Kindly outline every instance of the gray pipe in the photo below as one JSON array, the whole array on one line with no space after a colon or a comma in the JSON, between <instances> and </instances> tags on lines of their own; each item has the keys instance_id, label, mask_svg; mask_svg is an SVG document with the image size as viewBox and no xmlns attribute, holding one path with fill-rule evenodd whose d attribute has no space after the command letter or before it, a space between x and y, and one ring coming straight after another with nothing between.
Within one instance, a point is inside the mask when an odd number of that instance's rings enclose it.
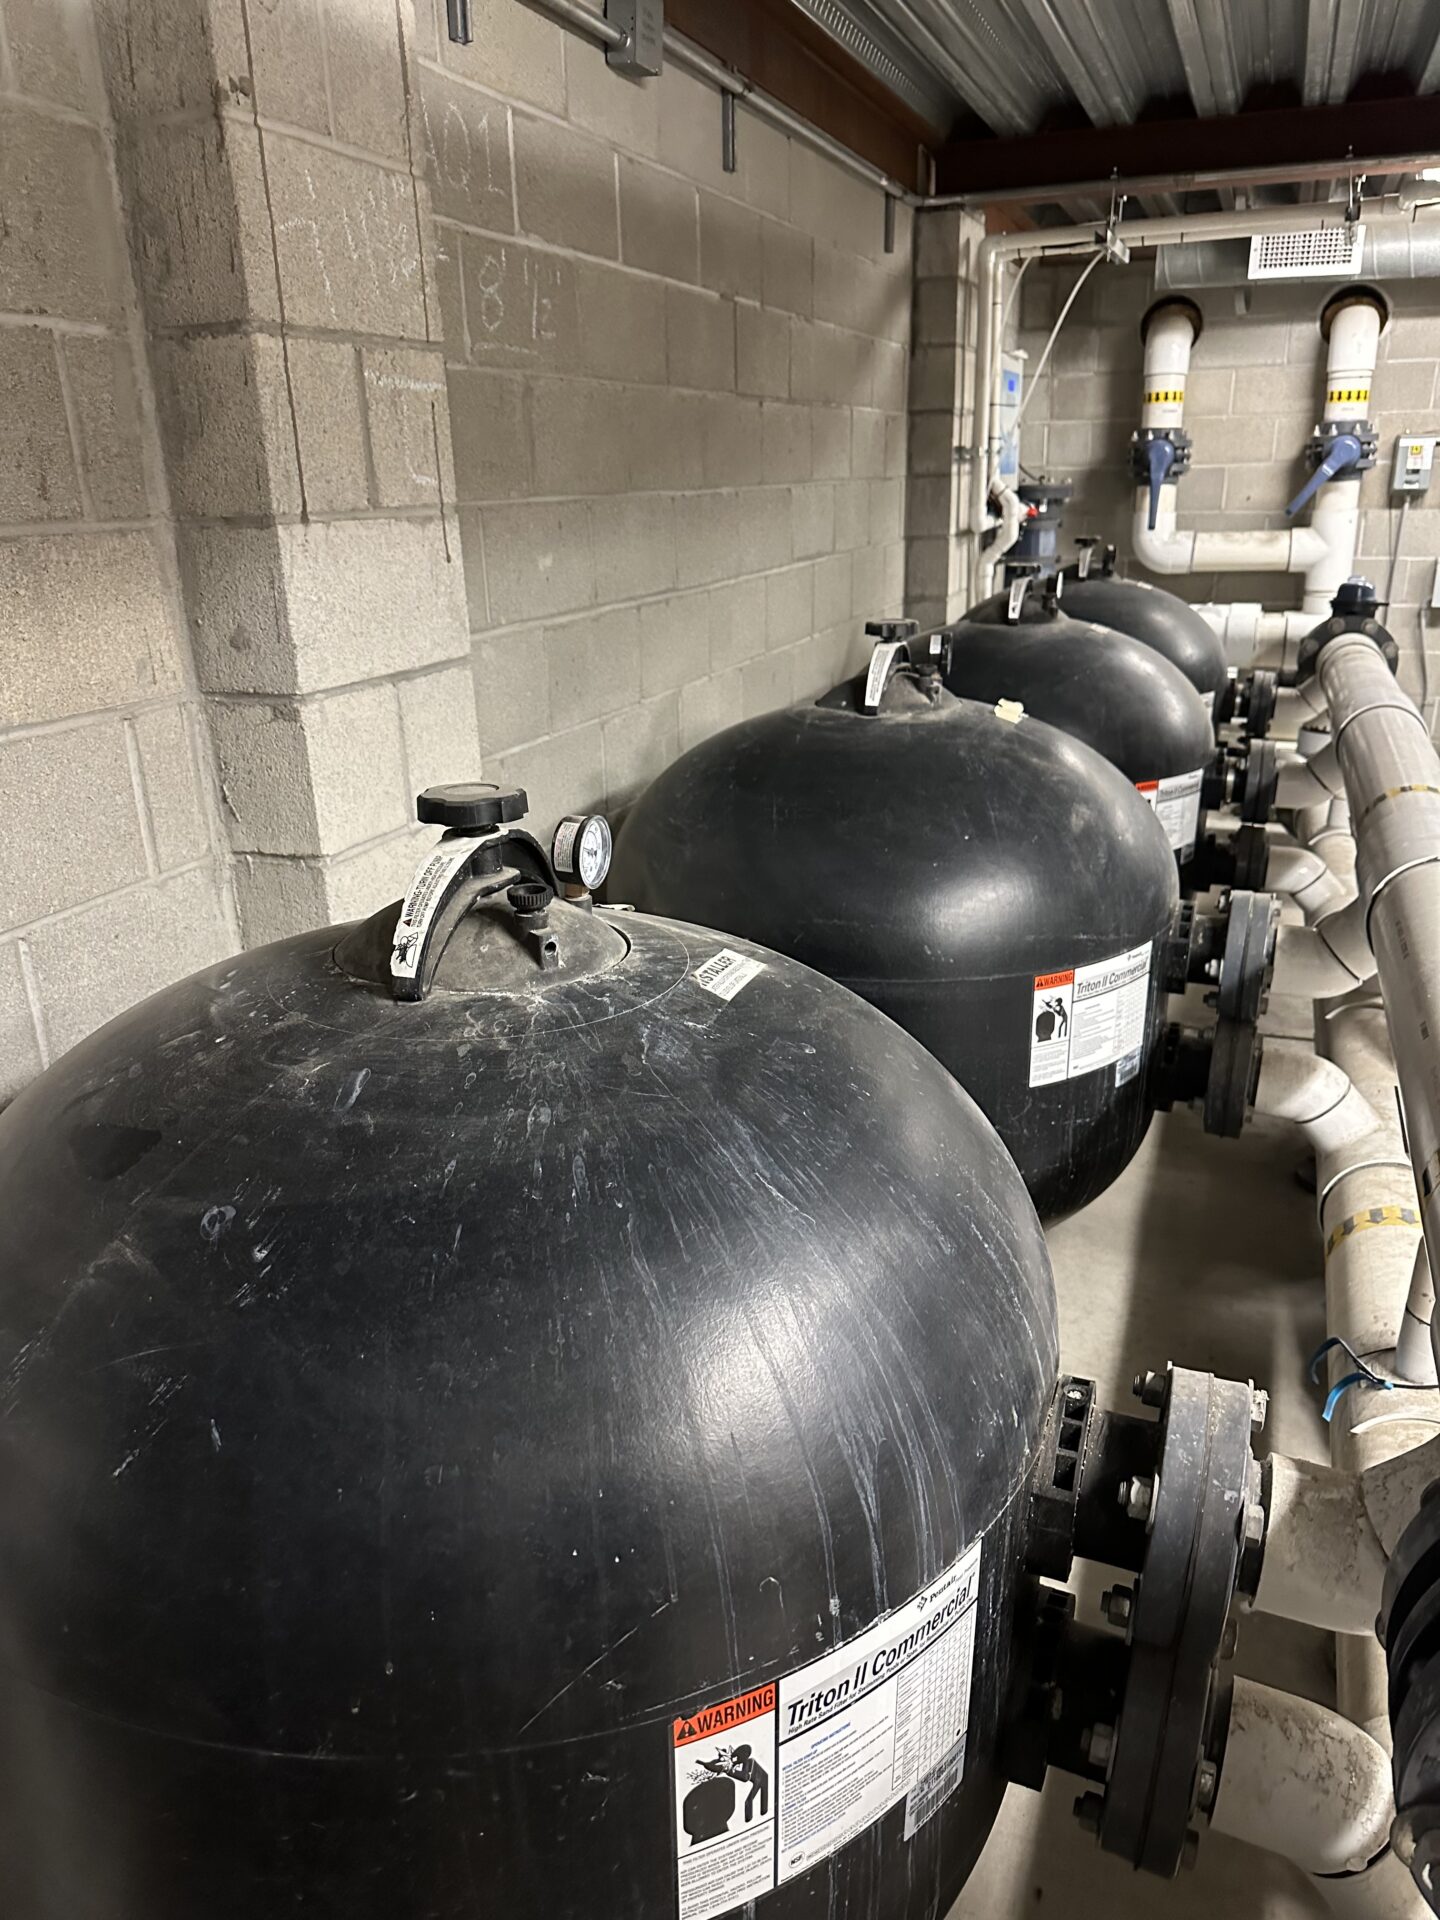
<instances>
[{"instance_id":1,"label":"gray pipe","mask_svg":"<svg viewBox=\"0 0 1440 1920\"><path fill-rule=\"evenodd\" d=\"M1335 275L1336 279L1410 280L1440 276L1440 219L1433 210L1408 219L1385 219L1367 221L1362 260L1358 274ZM1249 242L1220 240L1183 243L1160 248L1156 258L1155 285L1157 292L1213 286L1248 284ZM1316 226L1327 210L1316 207Z\"/></svg>"},{"instance_id":2,"label":"gray pipe","mask_svg":"<svg viewBox=\"0 0 1440 1920\"><path fill-rule=\"evenodd\" d=\"M1398 1078L1432 1278L1440 1271L1440 758L1417 707L1396 681L1373 642L1358 634L1331 641L1321 652L1316 670L1328 704L1336 749L1354 825L1359 894L1379 975Z\"/></svg>"}]
</instances>

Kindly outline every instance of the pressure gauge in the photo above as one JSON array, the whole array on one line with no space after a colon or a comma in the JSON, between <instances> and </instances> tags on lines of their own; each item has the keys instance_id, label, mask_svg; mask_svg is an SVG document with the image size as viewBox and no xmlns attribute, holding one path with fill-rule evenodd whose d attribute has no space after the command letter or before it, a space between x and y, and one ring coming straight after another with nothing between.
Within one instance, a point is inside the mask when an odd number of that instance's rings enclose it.
<instances>
[{"instance_id":1,"label":"pressure gauge","mask_svg":"<svg viewBox=\"0 0 1440 1920\"><path fill-rule=\"evenodd\" d=\"M613 848L612 833L607 819L601 814L577 815L563 817L556 830L552 850L552 859L556 872L562 879L576 882L587 891L592 891L602 883L610 867Z\"/></svg>"}]
</instances>

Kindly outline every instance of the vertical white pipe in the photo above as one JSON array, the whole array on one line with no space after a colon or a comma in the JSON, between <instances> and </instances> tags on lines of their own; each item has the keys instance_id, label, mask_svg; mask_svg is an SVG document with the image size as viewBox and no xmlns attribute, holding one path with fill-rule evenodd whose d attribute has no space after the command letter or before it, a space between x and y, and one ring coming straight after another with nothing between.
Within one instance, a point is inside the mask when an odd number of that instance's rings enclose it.
<instances>
[{"instance_id":1,"label":"vertical white pipe","mask_svg":"<svg viewBox=\"0 0 1440 1920\"><path fill-rule=\"evenodd\" d=\"M1141 420L1142 428L1178 429L1183 425L1185 390L1195 332L1194 317L1187 307L1178 303L1165 307L1153 315L1145 336Z\"/></svg>"},{"instance_id":2,"label":"vertical white pipe","mask_svg":"<svg viewBox=\"0 0 1440 1920\"><path fill-rule=\"evenodd\" d=\"M1328 345L1326 379L1322 418L1325 422L1363 419L1368 416L1382 317L1370 300L1356 300L1333 314ZM1361 477L1351 474L1325 484L1315 500L1310 523L1326 539L1326 556L1306 572L1302 611L1323 619L1340 584L1353 573L1359 528Z\"/></svg>"}]
</instances>

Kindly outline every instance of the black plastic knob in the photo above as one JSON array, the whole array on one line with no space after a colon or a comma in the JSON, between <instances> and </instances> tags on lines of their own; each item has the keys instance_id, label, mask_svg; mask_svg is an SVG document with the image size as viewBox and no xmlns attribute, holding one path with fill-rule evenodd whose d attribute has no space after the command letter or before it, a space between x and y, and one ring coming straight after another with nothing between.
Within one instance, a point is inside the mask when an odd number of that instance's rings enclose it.
<instances>
[{"instance_id":1,"label":"black plastic knob","mask_svg":"<svg viewBox=\"0 0 1440 1920\"><path fill-rule=\"evenodd\" d=\"M919 623L911 619L868 621L864 627L865 636L887 643L909 640L919 634Z\"/></svg>"},{"instance_id":2,"label":"black plastic knob","mask_svg":"<svg viewBox=\"0 0 1440 1920\"><path fill-rule=\"evenodd\" d=\"M505 789L487 781L449 784L428 788L417 797L416 816L422 823L438 825L450 831L480 831L522 819L528 810L528 797L523 789Z\"/></svg>"},{"instance_id":3,"label":"black plastic knob","mask_svg":"<svg viewBox=\"0 0 1440 1920\"><path fill-rule=\"evenodd\" d=\"M1338 617L1359 615L1365 617L1374 617L1378 604L1376 589L1373 583L1362 577L1354 576L1340 584L1332 601L1332 612Z\"/></svg>"},{"instance_id":4,"label":"black plastic knob","mask_svg":"<svg viewBox=\"0 0 1440 1920\"><path fill-rule=\"evenodd\" d=\"M555 898L552 889L546 884L539 882L520 882L510 886L507 892L507 900L512 910L518 915L531 915L544 912Z\"/></svg>"}]
</instances>

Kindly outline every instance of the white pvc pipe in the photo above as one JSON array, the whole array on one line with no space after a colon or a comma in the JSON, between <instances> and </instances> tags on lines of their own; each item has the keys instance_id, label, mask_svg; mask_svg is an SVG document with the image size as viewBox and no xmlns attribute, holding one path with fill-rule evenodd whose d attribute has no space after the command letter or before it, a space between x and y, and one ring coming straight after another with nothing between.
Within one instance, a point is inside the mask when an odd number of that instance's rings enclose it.
<instances>
[{"instance_id":1,"label":"white pvc pipe","mask_svg":"<svg viewBox=\"0 0 1440 1920\"><path fill-rule=\"evenodd\" d=\"M1195 332L1193 315L1188 306L1178 303L1162 308L1151 320L1145 335L1141 424L1143 428L1176 429L1183 424L1185 390Z\"/></svg>"},{"instance_id":2,"label":"white pvc pipe","mask_svg":"<svg viewBox=\"0 0 1440 1920\"><path fill-rule=\"evenodd\" d=\"M1373 978L1376 966L1366 940L1364 910L1356 897L1308 925L1281 924L1277 931L1272 984L1275 994L1323 1000L1341 995Z\"/></svg>"},{"instance_id":3,"label":"white pvc pipe","mask_svg":"<svg viewBox=\"0 0 1440 1920\"><path fill-rule=\"evenodd\" d=\"M1288 1858L1312 1876L1362 1872L1388 1848L1393 1805L1389 1758L1379 1744L1332 1709L1236 1676L1226 1745L1211 1828Z\"/></svg>"},{"instance_id":4,"label":"white pvc pipe","mask_svg":"<svg viewBox=\"0 0 1440 1920\"><path fill-rule=\"evenodd\" d=\"M1328 348L1324 421L1364 419L1368 415L1382 316L1370 301L1355 301L1332 315ZM1357 473L1328 482L1316 496L1310 522L1325 542L1326 555L1307 571L1301 611L1318 620L1327 617L1337 587L1353 573L1359 526L1361 478Z\"/></svg>"},{"instance_id":5,"label":"white pvc pipe","mask_svg":"<svg viewBox=\"0 0 1440 1920\"><path fill-rule=\"evenodd\" d=\"M1298 753L1285 757L1278 767L1274 806L1283 809L1297 809L1318 804L1328 804L1331 800L1344 794L1344 781L1333 742L1308 756Z\"/></svg>"},{"instance_id":6,"label":"white pvc pipe","mask_svg":"<svg viewBox=\"0 0 1440 1920\"><path fill-rule=\"evenodd\" d=\"M1436 1301L1435 1289L1426 1245L1422 1235L1417 1245L1409 1292L1397 1340L1394 1366L1398 1377L1409 1382L1433 1385L1437 1384L1437 1364L1432 1342L1432 1324Z\"/></svg>"},{"instance_id":7,"label":"white pvc pipe","mask_svg":"<svg viewBox=\"0 0 1440 1920\"><path fill-rule=\"evenodd\" d=\"M1279 530L1182 531L1177 524L1178 489L1172 482L1160 488L1156 528L1149 529L1149 487L1137 486L1132 533L1135 555L1149 570L1164 574L1235 571L1258 572L1307 572L1329 556L1323 535L1310 526Z\"/></svg>"},{"instance_id":8,"label":"white pvc pipe","mask_svg":"<svg viewBox=\"0 0 1440 1920\"><path fill-rule=\"evenodd\" d=\"M1254 1104L1257 1111L1288 1120L1299 1126L1317 1155L1338 1153L1374 1133L1381 1123L1377 1112L1340 1066L1315 1054L1307 1045L1268 1039L1263 1051ZM1295 990L1277 986L1277 991Z\"/></svg>"},{"instance_id":9,"label":"white pvc pipe","mask_svg":"<svg viewBox=\"0 0 1440 1920\"><path fill-rule=\"evenodd\" d=\"M1273 1453L1269 1460L1270 1494L1261 1574L1253 1604L1256 1611L1334 1633L1365 1634L1373 1632L1387 1563L1386 1553L1366 1509L1358 1473Z\"/></svg>"},{"instance_id":10,"label":"white pvc pipe","mask_svg":"<svg viewBox=\"0 0 1440 1920\"><path fill-rule=\"evenodd\" d=\"M1347 903L1354 893L1315 849L1286 836L1272 839L1268 848L1265 878L1265 890L1291 897L1310 923Z\"/></svg>"}]
</instances>

